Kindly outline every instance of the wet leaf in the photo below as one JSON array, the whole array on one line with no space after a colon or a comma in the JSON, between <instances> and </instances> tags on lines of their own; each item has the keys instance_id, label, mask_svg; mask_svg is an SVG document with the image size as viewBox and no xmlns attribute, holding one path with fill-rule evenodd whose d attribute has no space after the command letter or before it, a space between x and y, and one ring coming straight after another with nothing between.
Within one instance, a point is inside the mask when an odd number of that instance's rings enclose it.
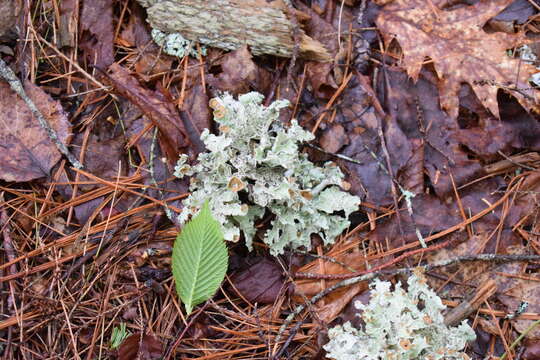
<instances>
[{"instance_id":1,"label":"wet leaf","mask_svg":"<svg viewBox=\"0 0 540 360\"><path fill-rule=\"evenodd\" d=\"M536 11L531 1L527 0L516 0L513 2L499 14L493 19L499 21L515 22L519 24L522 24L526 22L530 16L532 16ZM537 6L540 5L540 1L535 0Z\"/></svg>"},{"instance_id":2,"label":"wet leaf","mask_svg":"<svg viewBox=\"0 0 540 360\"><path fill-rule=\"evenodd\" d=\"M10 0L0 0L0 39L10 34L10 32L14 30L14 26L21 6L18 2Z\"/></svg>"},{"instance_id":3,"label":"wet leaf","mask_svg":"<svg viewBox=\"0 0 540 360\"><path fill-rule=\"evenodd\" d=\"M8 84L0 80L0 125L0 178L6 181L12 181L21 182L49 176L51 169L61 157L55 145L49 138L23 100L11 90ZM25 91L35 104L49 124L58 134L60 141L65 143L69 136L71 127L62 106L39 88L29 82L25 82Z\"/></svg>"},{"instance_id":4,"label":"wet leaf","mask_svg":"<svg viewBox=\"0 0 540 360\"><path fill-rule=\"evenodd\" d=\"M231 280L237 290L247 299L252 302L256 302L260 304L273 304L278 297L284 286L284 280L282 268L276 262L266 258L261 259L263 260L257 262L252 266L236 274Z\"/></svg>"},{"instance_id":5,"label":"wet leaf","mask_svg":"<svg viewBox=\"0 0 540 360\"><path fill-rule=\"evenodd\" d=\"M390 69L387 73L387 77L389 84L392 89L388 101L395 110L392 115L396 117L396 124L410 141L415 140L421 142L411 143L411 153L402 167L394 170L403 184L411 179L406 175L413 175L410 168L414 166L417 170L415 175L418 180L424 171L418 173L419 167L416 151L423 151L423 166L426 170L436 194L442 199L453 191L450 173L457 187L483 174L483 169L479 160L469 158L470 154L458 140L461 118L457 121L440 109L435 75L425 68L421 71L416 82L412 81L404 71ZM395 139L389 137L388 144L391 159L408 156L392 150ZM485 109L478 103L477 109ZM419 188L418 181L413 187ZM482 137L476 142L484 141ZM392 133L393 137L398 133ZM384 155L377 153L380 157Z\"/></svg>"},{"instance_id":6,"label":"wet leaf","mask_svg":"<svg viewBox=\"0 0 540 360\"><path fill-rule=\"evenodd\" d=\"M332 124L322 135L320 141L321 147L328 152L333 153L337 153L341 148L349 143L349 140L344 128L339 124Z\"/></svg>"},{"instance_id":7,"label":"wet leaf","mask_svg":"<svg viewBox=\"0 0 540 360\"><path fill-rule=\"evenodd\" d=\"M147 334L141 336L141 333L137 333L130 336L122 342L118 350L118 360L131 360L135 359L146 360L154 360L158 359L162 356L161 343L157 338L151 335Z\"/></svg>"},{"instance_id":8,"label":"wet leaf","mask_svg":"<svg viewBox=\"0 0 540 360\"><path fill-rule=\"evenodd\" d=\"M190 95L185 99L182 110L180 114L184 122L186 130L192 143L194 153L197 154L205 150L204 142L199 138L204 129L211 129L211 113L208 105L209 99L202 86L197 84L190 89Z\"/></svg>"},{"instance_id":9,"label":"wet leaf","mask_svg":"<svg viewBox=\"0 0 540 360\"><path fill-rule=\"evenodd\" d=\"M497 93L500 88L506 90L516 97L522 106L527 109L537 109L538 91L531 88L528 84L528 78L537 70L531 65L525 64L518 59L509 57L507 51L524 42L524 34L488 33L481 29L485 23L505 8L513 0L480 1L474 5L446 11L427 6L423 0L395 0L384 7L377 20L377 25L383 33L387 45L395 36L403 50L403 64L412 78L416 80L426 56L433 60L433 65L440 79L439 84L441 106L455 119L458 114L458 100L457 95L462 82L469 83L484 106L489 109L494 116L499 117L499 111L497 101ZM433 1L434 5L442 4L442 0ZM513 92L513 88L520 89Z\"/></svg>"},{"instance_id":10,"label":"wet leaf","mask_svg":"<svg viewBox=\"0 0 540 360\"><path fill-rule=\"evenodd\" d=\"M532 340L530 339L526 339L523 344L525 350L522 357L523 360L540 360L540 342L536 339Z\"/></svg>"},{"instance_id":11,"label":"wet leaf","mask_svg":"<svg viewBox=\"0 0 540 360\"><path fill-rule=\"evenodd\" d=\"M320 259L316 259L303 266L298 272L326 274L342 274L350 272L353 269L357 271L365 269L365 256L361 251L349 252L339 251L340 245L336 245L328 255L332 257L339 262L331 262ZM366 282L361 282L348 287L336 290L320 301L316 304L317 312L317 316L322 320L329 323L335 319L344 309L351 300L354 297L360 292L366 290L368 286ZM306 279L295 281L295 299L300 303L304 302L304 297L311 297L324 290L323 285L327 287L331 286L339 281L335 280L322 282L319 280L312 280ZM377 264L377 260L370 262L371 265ZM340 255L332 255L333 252ZM303 297L297 296L302 294Z\"/></svg>"},{"instance_id":12,"label":"wet leaf","mask_svg":"<svg viewBox=\"0 0 540 360\"><path fill-rule=\"evenodd\" d=\"M143 112L160 130L159 138L163 151L171 164L175 163L181 148L186 147L189 143L185 134L184 126L172 102L159 90L153 91L145 88L123 67L115 63L110 68L112 71L110 78L118 92L127 98Z\"/></svg>"},{"instance_id":13,"label":"wet leaf","mask_svg":"<svg viewBox=\"0 0 540 360\"><path fill-rule=\"evenodd\" d=\"M98 67L98 68L105 69L114 62L113 44L114 38L113 15L113 3L108 0L93 0L91 1L84 1L83 4L80 19L82 33L79 46L84 50L88 63Z\"/></svg>"},{"instance_id":14,"label":"wet leaf","mask_svg":"<svg viewBox=\"0 0 540 360\"><path fill-rule=\"evenodd\" d=\"M252 56L246 45L225 55L219 63L219 69L215 75L209 74L208 79L208 83L217 90L229 92L235 96L241 94L254 90L264 93L264 91L269 82L269 74L263 69L258 67L252 59Z\"/></svg>"},{"instance_id":15,"label":"wet leaf","mask_svg":"<svg viewBox=\"0 0 540 360\"><path fill-rule=\"evenodd\" d=\"M146 47L150 47L151 46L157 48L157 46L151 41L152 39L149 31L145 25L146 23L144 17L144 10L139 4L135 2L131 11L131 16L129 17L129 21L127 25L120 34L120 38L126 45L131 46L136 46L142 50Z\"/></svg>"},{"instance_id":16,"label":"wet leaf","mask_svg":"<svg viewBox=\"0 0 540 360\"><path fill-rule=\"evenodd\" d=\"M125 174L128 167L125 157L124 136L115 136L109 139L101 139L97 134L89 134L87 141L84 156L84 160L85 170L98 177L109 180L114 180L118 176L120 170L120 175ZM80 158L84 134L80 133L74 140L74 155L78 158ZM96 185L83 185L78 186L85 191L96 188ZM86 177L82 176L82 179L88 180Z\"/></svg>"}]
</instances>

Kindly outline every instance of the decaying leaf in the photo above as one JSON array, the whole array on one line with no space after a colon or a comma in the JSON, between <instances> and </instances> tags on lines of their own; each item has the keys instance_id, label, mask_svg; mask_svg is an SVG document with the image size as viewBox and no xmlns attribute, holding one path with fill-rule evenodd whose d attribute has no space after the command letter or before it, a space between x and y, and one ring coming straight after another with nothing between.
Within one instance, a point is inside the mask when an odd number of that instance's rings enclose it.
<instances>
[{"instance_id":1,"label":"decaying leaf","mask_svg":"<svg viewBox=\"0 0 540 360\"><path fill-rule=\"evenodd\" d=\"M158 359L162 354L161 348L162 346L159 340L154 336L147 334L136 333L128 337L121 345L118 350L118 360L125 360L132 359L151 360Z\"/></svg>"},{"instance_id":2,"label":"decaying leaf","mask_svg":"<svg viewBox=\"0 0 540 360\"><path fill-rule=\"evenodd\" d=\"M16 21L21 6L18 2L9 0L0 0L0 38L4 37L14 30L14 25Z\"/></svg>"},{"instance_id":3,"label":"decaying leaf","mask_svg":"<svg viewBox=\"0 0 540 360\"><path fill-rule=\"evenodd\" d=\"M482 28L486 22L504 9L513 0L483 0L473 5L446 11L435 7L445 2L441 0L432 0L433 6L428 6L424 0L396 0L384 7L377 20L377 25L382 32L387 45L395 36L403 51L403 63L412 79L417 79L424 60L428 57L433 60L434 67L440 79L439 86L441 106L455 119L458 114L458 93L461 83L469 83L484 106L490 110L494 116L499 117L499 111L497 101L497 92L501 88L515 96L524 108L538 110L537 101L539 97L538 91L531 88L528 84L529 77L536 71L534 67L509 56L507 50L525 41L524 34L487 33Z\"/></svg>"},{"instance_id":4,"label":"decaying leaf","mask_svg":"<svg viewBox=\"0 0 540 360\"><path fill-rule=\"evenodd\" d=\"M252 302L256 302L260 304L271 304L275 302L279 295L284 290L285 284L282 268L276 262L267 258L262 258L248 268L234 275L231 280L237 290L247 299Z\"/></svg>"},{"instance_id":5,"label":"decaying leaf","mask_svg":"<svg viewBox=\"0 0 540 360\"><path fill-rule=\"evenodd\" d=\"M105 0L95 0L93 1L87 1L83 2L82 13L80 17L82 32L82 37L80 41L80 46L83 50L89 62L98 67L103 69L113 63L114 59L113 42L114 38L113 15L113 9L112 2Z\"/></svg>"},{"instance_id":6,"label":"decaying leaf","mask_svg":"<svg viewBox=\"0 0 540 360\"><path fill-rule=\"evenodd\" d=\"M0 123L0 180L22 182L48 176L51 169L61 157L61 155L54 144L49 138L23 100L14 92L10 88L6 82L0 81ZM70 127L66 114L60 104L52 99L38 87L26 81L25 86L26 92L49 123L59 136L59 140L65 143L69 137Z\"/></svg>"},{"instance_id":7,"label":"decaying leaf","mask_svg":"<svg viewBox=\"0 0 540 360\"><path fill-rule=\"evenodd\" d=\"M119 93L127 98L138 107L160 130L160 143L167 158L171 163L176 161L180 149L188 145L189 141L186 134L183 124L173 104L165 98L164 94L158 90L154 91L145 88L123 67L115 63L110 68L111 72L110 79Z\"/></svg>"},{"instance_id":8,"label":"decaying leaf","mask_svg":"<svg viewBox=\"0 0 540 360\"><path fill-rule=\"evenodd\" d=\"M359 251L349 252L339 251L342 245L338 244L334 248L330 254L334 253L338 255L330 255L338 262L330 262L319 259L317 259L303 266L298 272L322 274L343 274L351 271L351 268L358 271L364 269L365 263L365 254ZM315 305L319 319L329 323L335 319L344 309L354 296L368 288L367 283L361 282L345 288L340 289L334 292L320 301ZM336 280L324 282L318 280L308 279L304 279L295 281L295 297L297 301L301 303L305 297L310 297L325 289L321 286L329 287L338 282Z\"/></svg>"},{"instance_id":9,"label":"decaying leaf","mask_svg":"<svg viewBox=\"0 0 540 360\"><path fill-rule=\"evenodd\" d=\"M254 88L261 92L266 92L271 82L269 73L263 68L256 65L250 52L247 46L243 46L235 50L226 54L220 59L219 64L221 72L208 74L207 79L208 83L214 88L219 91L228 92L236 95L245 93Z\"/></svg>"}]
</instances>

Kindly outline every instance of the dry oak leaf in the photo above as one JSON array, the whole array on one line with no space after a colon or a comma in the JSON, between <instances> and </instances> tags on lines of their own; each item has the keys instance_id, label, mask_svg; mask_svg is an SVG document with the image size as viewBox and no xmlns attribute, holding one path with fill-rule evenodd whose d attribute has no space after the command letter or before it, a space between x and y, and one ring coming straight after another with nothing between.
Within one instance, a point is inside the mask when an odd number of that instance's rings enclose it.
<instances>
[{"instance_id":1,"label":"dry oak leaf","mask_svg":"<svg viewBox=\"0 0 540 360\"><path fill-rule=\"evenodd\" d=\"M538 92L527 83L532 73L537 72L533 66L522 62L518 59L509 57L506 51L526 41L523 34L487 33L482 29L485 23L504 9L512 0L482 0L472 6L466 6L447 11L436 7L447 0L430 0L433 6L429 6L425 0L395 0L384 7L376 21L387 45L395 36L403 51L403 63L409 75L416 81L425 58L431 58L440 81L438 85L441 106L453 118L457 117L459 104L458 93L461 83L469 83L482 104L498 118L499 112L497 101L497 92L500 88L510 92L526 110L538 110Z\"/></svg>"}]
</instances>

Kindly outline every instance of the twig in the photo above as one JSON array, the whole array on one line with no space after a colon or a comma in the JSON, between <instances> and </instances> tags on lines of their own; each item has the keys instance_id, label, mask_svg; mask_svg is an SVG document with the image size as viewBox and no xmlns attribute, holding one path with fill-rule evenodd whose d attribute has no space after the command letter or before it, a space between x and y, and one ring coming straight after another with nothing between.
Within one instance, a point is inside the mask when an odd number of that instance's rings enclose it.
<instances>
[{"instance_id":1,"label":"twig","mask_svg":"<svg viewBox=\"0 0 540 360\"><path fill-rule=\"evenodd\" d=\"M423 248L410 251L406 252L392 260L379 266L369 269L362 270L344 274L325 274L303 273L296 273L294 277L297 279L319 279L336 280L347 279L359 276L368 273L380 271L393 265L401 261L414 255L419 254L430 251L436 250L442 248L446 246L450 243L452 238L441 243L427 248Z\"/></svg>"},{"instance_id":2,"label":"twig","mask_svg":"<svg viewBox=\"0 0 540 360\"><path fill-rule=\"evenodd\" d=\"M280 348L276 354L270 357L271 360L275 360L280 359L285 350L286 350L296 335L297 335L298 331L304 322L304 320L302 320L297 323L294 328L289 331L289 335L286 340L282 347L280 347Z\"/></svg>"},{"instance_id":3,"label":"twig","mask_svg":"<svg viewBox=\"0 0 540 360\"><path fill-rule=\"evenodd\" d=\"M364 165L364 163L360 161L344 155L330 152L327 151L318 146L309 143L305 143L304 145L330 156L332 156L343 160L349 162L360 165Z\"/></svg>"},{"instance_id":4,"label":"twig","mask_svg":"<svg viewBox=\"0 0 540 360\"><path fill-rule=\"evenodd\" d=\"M308 306L315 305L321 299L327 295L338 289L359 283L359 282L369 280L381 275L395 275L413 272L412 268L407 267L391 270L382 270L371 272L370 273L347 279L337 283L313 296L309 301L296 307L296 308L285 320L281 326L277 336L275 342L279 343L285 331L293 321L295 317L299 315ZM540 261L540 255L515 255L481 254L477 255L464 256L448 259L437 263L420 266L424 271L428 271L437 268L463 262L480 261L488 261L500 263L510 262L531 261Z\"/></svg>"},{"instance_id":5,"label":"twig","mask_svg":"<svg viewBox=\"0 0 540 360\"><path fill-rule=\"evenodd\" d=\"M540 319L538 320L537 320L533 323L522 333L520 335L509 347L509 350L511 350L516 347L523 338L531 331L537 326L540 324ZM508 355L508 353L506 352L501 356L500 360L504 360Z\"/></svg>"},{"instance_id":6,"label":"twig","mask_svg":"<svg viewBox=\"0 0 540 360\"><path fill-rule=\"evenodd\" d=\"M10 236L9 221L10 219L4 206L2 207L0 217L0 226L3 237L3 247L7 257L10 262L16 259L14 246ZM9 292L7 303L7 309L1 308L1 310L7 312L9 310L10 315L11 314L15 313L18 319L21 315L17 313L14 291L14 287L12 281L8 285L9 289L8 294ZM5 354L10 354L13 334L12 326L8 328L7 344L5 350ZM17 273L17 264L12 264L8 269L8 273L11 275ZM4 202L3 192L0 196L0 201Z\"/></svg>"},{"instance_id":7,"label":"twig","mask_svg":"<svg viewBox=\"0 0 540 360\"><path fill-rule=\"evenodd\" d=\"M492 295L497 291L497 286L494 280L490 279L489 281L478 288L474 293L469 296L457 306L447 312L444 316L444 321L445 325L450 326L457 326L461 320L466 318L480 307L481 304L483 303Z\"/></svg>"},{"instance_id":8,"label":"twig","mask_svg":"<svg viewBox=\"0 0 540 360\"><path fill-rule=\"evenodd\" d=\"M154 163L155 157L155 151L157 140L158 129L159 128L155 127L153 135L150 149L149 170L150 176L153 183L157 189L160 197L160 201L163 201L163 207L166 215L173 224L177 225L178 221L175 217L172 211L165 200L165 196L163 191L160 187L155 177Z\"/></svg>"},{"instance_id":9,"label":"twig","mask_svg":"<svg viewBox=\"0 0 540 360\"><path fill-rule=\"evenodd\" d=\"M263 328L261 324L259 315L258 314L258 302L254 304L253 314L257 327L257 334L262 342L269 348L270 346L268 340L264 335Z\"/></svg>"},{"instance_id":10,"label":"twig","mask_svg":"<svg viewBox=\"0 0 540 360\"><path fill-rule=\"evenodd\" d=\"M191 318L189 322L184 328L180 334L176 339L172 345L168 347L164 354L163 359L167 360L171 359L171 357L173 354L176 348L179 344L190 327L194 324L197 319L205 310L209 303L209 301L208 301L204 303L204 304Z\"/></svg>"},{"instance_id":11,"label":"twig","mask_svg":"<svg viewBox=\"0 0 540 360\"><path fill-rule=\"evenodd\" d=\"M500 155L512 164L516 165L517 166L531 171L535 171L537 169L521 163L518 163L520 162L514 160L510 157L505 154L501 151L499 149L498 154Z\"/></svg>"},{"instance_id":12,"label":"twig","mask_svg":"<svg viewBox=\"0 0 540 360\"><path fill-rule=\"evenodd\" d=\"M0 228L2 229L3 241L3 247L9 262L13 262L16 258L15 251L10 235L9 224L10 219L5 208L2 208L0 216ZM8 267L8 271L11 275L17 273L17 266L14 262L12 265ZM14 300L10 294L8 302L8 307L13 308L14 304ZM0 196L0 201L3 201L3 192Z\"/></svg>"},{"instance_id":13,"label":"twig","mask_svg":"<svg viewBox=\"0 0 540 360\"><path fill-rule=\"evenodd\" d=\"M72 165L74 167L78 169L82 169L83 165L70 153L65 144L60 141L57 134L54 129L52 129L32 100L27 95L20 81L13 72L1 58L0 61L0 76L10 85L11 89L21 97L37 119L40 125L46 132L48 136L62 154L64 154Z\"/></svg>"},{"instance_id":14,"label":"twig","mask_svg":"<svg viewBox=\"0 0 540 360\"><path fill-rule=\"evenodd\" d=\"M356 270L345 263L334 258L330 256L323 255L313 254L309 252L296 249L296 250L293 251L296 253L302 254L302 255L315 258L320 259L336 264L345 268L352 272L356 271Z\"/></svg>"}]
</instances>

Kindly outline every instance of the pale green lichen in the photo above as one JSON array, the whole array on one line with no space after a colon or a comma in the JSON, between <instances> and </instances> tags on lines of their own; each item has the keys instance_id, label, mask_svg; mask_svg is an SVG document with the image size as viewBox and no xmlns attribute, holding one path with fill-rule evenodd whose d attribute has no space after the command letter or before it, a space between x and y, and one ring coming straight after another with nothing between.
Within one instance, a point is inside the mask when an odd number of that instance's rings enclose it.
<instances>
[{"instance_id":1,"label":"pale green lichen","mask_svg":"<svg viewBox=\"0 0 540 360\"><path fill-rule=\"evenodd\" d=\"M282 253L286 246L311 248L311 234L318 234L326 244L334 241L350 224L347 218L351 212L356 211L360 202L359 198L340 190L344 176L338 166L329 161L321 167L314 165L300 149L299 145L314 138L312 134L304 130L293 120L290 126L285 127L278 120L280 110L288 105L288 101L277 101L266 107L261 105L263 98L261 94L253 92L239 96L238 101L228 94L211 100L215 120L219 125L220 135L213 135L206 128L200 136L209 151L199 155L197 165L188 166L186 154L181 156L175 169L175 176L191 176L191 194L184 202L184 208L179 218L180 223L185 223L191 215L197 213L204 201L209 198L213 214L222 225L226 241L235 241L239 239L241 230L250 249L256 232L255 221L264 217L271 220L270 226L262 238L274 255Z\"/></svg>"},{"instance_id":2,"label":"pale green lichen","mask_svg":"<svg viewBox=\"0 0 540 360\"><path fill-rule=\"evenodd\" d=\"M377 280L371 283L371 299L367 306L358 302L354 305L363 312L360 316L364 321L365 325L363 330L353 328L349 322L330 329L328 333L330 340L324 347L328 358L339 360L378 360L382 359L403 360L435 360L439 359L456 360L469 359L462 351L467 342L475 339L475 333L465 320L458 327L447 327L444 323L442 312L446 307L434 291L429 288L424 277L420 274L413 274L408 280L408 291L403 290L399 282L395 287L395 291L390 291L391 283Z\"/></svg>"},{"instance_id":3,"label":"pale green lichen","mask_svg":"<svg viewBox=\"0 0 540 360\"><path fill-rule=\"evenodd\" d=\"M174 56L181 58L187 55L189 55L195 58L199 58L199 53L197 48L195 42L185 39L182 35L178 33L174 33L168 34L156 29L151 30L151 36L156 43L163 48L163 52L169 55ZM206 49L203 45L200 50L202 56L206 56Z\"/></svg>"},{"instance_id":4,"label":"pale green lichen","mask_svg":"<svg viewBox=\"0 0 540 360\"><path fill-rule=\"evenodd\" d=\"M529 64L535 65L537 70L540 70L540 66L538 66L538 59L535 53L532 48L527 45L523 45L517 49L518 54L522 61ZM529 79L535 86L540 86L540 72L531 75Z\"/></svg>"}]
</instances>

